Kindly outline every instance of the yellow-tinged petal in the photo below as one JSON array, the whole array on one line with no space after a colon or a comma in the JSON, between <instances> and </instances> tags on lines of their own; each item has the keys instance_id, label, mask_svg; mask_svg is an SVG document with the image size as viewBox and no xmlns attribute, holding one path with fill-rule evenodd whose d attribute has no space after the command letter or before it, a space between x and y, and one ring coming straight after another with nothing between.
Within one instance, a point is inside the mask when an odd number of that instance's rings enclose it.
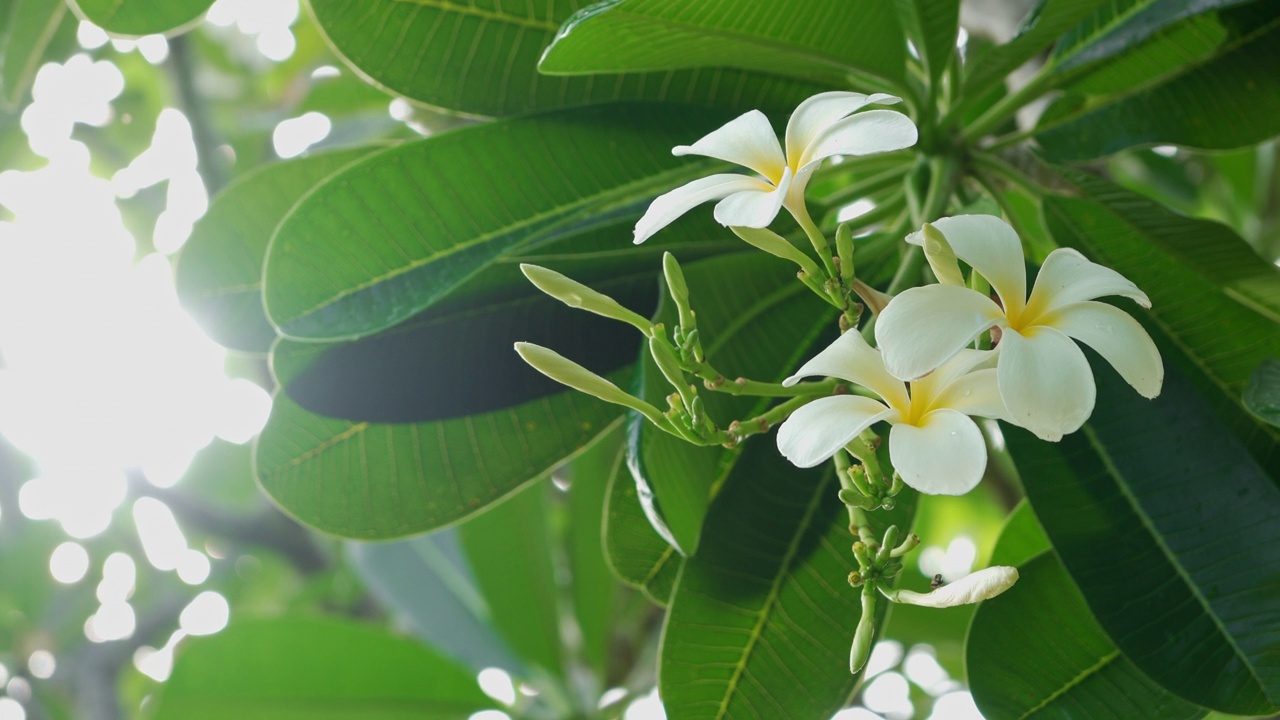
<instances>
[{"instance_id":1,"label":"yellow-tinged petal","mask_svg":"<svg viewBox=\"0 0 1280 720\"><path fill-rule=\"evenodd\" d=\"M786 167L776 188L760 180L760 187L753 189L745 189L726 197L717 204L714 211L715 220L723 225L733 227L763 228L772 223L780 210L791 184L791 171Z\"/></svg>"},{"instance_id":2,"label":"yellow-tinged petal","mask_svg":"<svg viewBox=\"0 0 1280 720\"><path fill-rule=\"evenodd\" d=\"M897 592L895 602L936 608L942 608L974 603L995 597L1012 587L1018 579L1018 572L1016 568L1007 566L994 566L971 574L961 579L925 594L904 590Z\"/></svg>"},{"instance_id":3,"label":"yellow-tinged petal","mask_svg":"<svg viewBox=\"0 0 1280 720\"><path fill-rule=\"evenodd\" d=\"M767 178L772 182L777 182L787 164L775 133L766 116L758 110L752 110L738 117L689 146L678 146L672 150L674 155L680 156L693 154L716 158L741 165L751 169Z\"/></svg>"},{"instance_id":4,"label":"yellow-tinged petal","mask_svg":"<svg viewBox=\"0 0 1280 720\"><path fill-rule=\"evenodd\" d=\"M785 138L787 159L795 164L797 169L806 149L829 127L841 119L870 104L894 104L902 101L898 97L880 93L869 95L854 92L832 91L815 95L802 102L791 115L787 126Z\"/></svg>"},{"instance_id":5,"label":"yellow-tinged petal","mask_svg":"<svg viewBox=\"0 0 1280 720\"><path fill-rule=\"evenodd\" d=\"M794 412L779 428L777 439L779 451L791 462L799 467L813 467L830 458L867 428L877 422L897 416L897 412L870 398L852 395L840 395L817 399Z\"/></svg>"},{"instance_id":6,"label":"yellow-tinged petal","mask_svg":"<svg viewBox=\"0 0 1280 720\"><path fill-rule=\"evenodd\" d=\"M1006 319L999 306L989 298L968 288L945 285L931 285L924 287L908 289L894 298L880 315L875 327L875 336L883 354L885 368L893 375L904 380L914 380L934 370L992 326L1003 323Z\"/></svg>"},{"instance_id":7,"label":"yellow-tinged petal","mask_svg":"<svg viewBox=\"0 0 1280 720\"><path fill-rule=\"evenodd\" d=\"M967 415L997 419L1008 419L1008 412L999 391L997 372L995 368L974 371L957 379L948 385L934 398L930 408L949 408L963 413ZM918 382L912 384L914 393Z\"/></svg>"},{"instance_id":8,"label":"yellow-tinged petal","mask_svg":"<svg viewBox=\"0 0 1280 720\"><path fill-rule=\"evenodd\" d=\"M997 371L1000 393L1009 412L1008 420L1029 430L1042 439L1055 442L1081 427L1093 410L1096 397L1096 388L1091 369L1083 353L1071 339L1057 329L1036 325L1022 333L1009 329L1003 333Z\"/></svg>"},{"instance_id":9,"label":"yellow-tinged petal","mask_svg":"<svg viewBox=\"0 0 1280 720\"><path fill-rule=\"evenodd\" d=\"M889 437L890 455L894 467L906 484L925 494L942 495L958 495L966 493L978 484L984 474L987 458L985 442L974 421L960 411L940 409L928 413L915 424L898 423L893 425Z\"/></svg>"},{"instance_id":10,"label":"yellow-tinged petal","mask_svg":"<svg viewBox=\"0 0 1280 720\"><path fill-rule=\"evenodd\" d=\"M1136 285L1110 268L1091 262L1076 250L1068 248L1059 248L1050 253L1039 272L1027 305L1026 314L1032 321L1040 316L1070 304L1102 297L1117 295L1132 298L1144 307L1150 308L1150 300Z\"/></svg>"},{"instance_id":11,"label":"yellow-tinged petal","mask_svg":"<svg viewBox=\"0 0 1280 720\"><path fill-rule=\"evenodd\" d=\"M794 374L783 381L783 386L793 386L805 377L834 377L864 386L883 398L890 406L898 409L905 414L910 404L905 384L887 372L879 352L869 346L861 334L855 331L848 331L799 368Z\"/></svg>"},{"instance_id":12,"label":"yellow-tinged petal","mask_svg":"<svg viewBox=\"0 0 1280 720\"><path fill-rule=\"evenodd\" d=\"M1088 301L1064 306L1042 319L1044 323L1091 347L1107 360L1138 393L1147 398L1154 398L1160 393L1164 375L1163 363L1155 344L1140 323L1124 311L1103 303Z\"/></svg>"},{"instance_id":13,"label":"yellow-tinged petal","mask_svg":"<svg viewBox=\"0 0 1280 720\"><path fill-rule=\"evenodd\" d=\"M700 178L668 192L655 199L635 226L633 243L640 244L696 206L709 201L720 200L735 193L751 190L768 193L774 189L771 185L757 178L739 174L717 174L704 178Z\"/></svg>"},{"instance_id":14,"label":"yellow-tinged petal","mask_svg":"<svg viewBox=\"0 0 1280 720\"><path fill-rule=\"evenodd\" d=\"M1026 302L1026 273L1021 242L1013 228L999 218L989 215L966 215L942 218L932 223L945 237L956 255L967 263L987 280L1000 297L1006 312L1011 319L1017 317ZM921 244L923 239L919 233L914 233L906 239L915 244Z\"/></svg>"}]
</instances>

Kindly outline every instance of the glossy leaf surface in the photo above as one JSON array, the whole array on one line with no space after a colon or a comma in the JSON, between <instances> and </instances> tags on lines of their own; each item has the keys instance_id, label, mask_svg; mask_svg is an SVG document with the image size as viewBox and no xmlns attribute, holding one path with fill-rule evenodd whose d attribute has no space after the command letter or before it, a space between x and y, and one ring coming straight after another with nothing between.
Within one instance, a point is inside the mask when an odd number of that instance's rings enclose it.
<instances>
[{"instance_id":1,"label":"glossy leaf surface","mask_svg":"<svg viewBox=\"0 0 1280 720\"><path fill-rule=\"evenodd\" d=\"M85 18L113 34L135 36L170 32L196 20L213 4L213 0L69 0Z\"/></svg>"}]
</instances>

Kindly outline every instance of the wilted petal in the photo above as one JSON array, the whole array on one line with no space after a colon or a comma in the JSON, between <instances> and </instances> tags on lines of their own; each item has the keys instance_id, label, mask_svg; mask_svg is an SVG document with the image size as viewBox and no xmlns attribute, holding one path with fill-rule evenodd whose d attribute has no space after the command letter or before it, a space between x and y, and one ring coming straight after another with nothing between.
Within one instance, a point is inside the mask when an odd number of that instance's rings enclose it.
<instances>
[{"instance_id":1,"label":"wilted petal","mask_svg":"<svg viewBox=\"0 0 1280 720\"><path fill-rule=\"evenodd\" d=\"M895 416L897 412L870 398L851 395L841 395L817 399L796 411L779 428L777 442L780 452L792 463L802 468L813 467L830 458L865 429L880 420Z\"/></svg>"},{"instance_id":2,"label":"wilted petal","mask_svg":"<svg viewBox=\"0 0 1280 720\"><path fill-rule=\"evenodd\" d=\"M1054 328L1036 325L1023 334L1010 330L1005 331L1001 340L1001 353L997 369L1000 392L1009 412L1008 420L1029 430L1044 440L1055 441L1079 428L1092 412L1095 402L1096 388L1090 367L1083 353L1069 337Z\"/></svg>"},{"instance_id":3,"label":"wilted petal","mask_svg":"<svg viewBox=\"0 0 1280 720\"><path fill-rule=\"evenodd\" d=\"M771 224L776 217L790 188L791 180L790 169L785 167L780 181L776 189L761 181L761 188L740 191L728 196L715 206L714 215L716 221L723 225L733 227L763 228Z\"/></svg>"},{"instance_id":4,"label":"wilted petal","mask_svg":"<svg viewBox=\"0 0 1280 720\"><path fill-rule=\"evenodd\" d=\"M943 233L955 254L988 280L1000 297L1005 309L1011 317L1020 312L1026 300L1026 276L1021 241L1012 227L999 218L989 215L966 215L942 218L930 223ZM907 236L908 242L919 245L923 243L922 234L918 232Z\"/></svg>"},{"instance_id":5,"label":"wilted petal","mask_svg":"<svg viewBox=\"0 0 1280 720\"><path fill-rule=\"evenodd\" d=\"M890 455L894 467L906 484L923 493L935 495L958 495L966 493L979 483L985 470L987 457L985 442L975 422L963 413L947 409L940 409L927 413L916 426L900 423L893 426L889 435Z\"/></svg>"},{"instance_id":6,"label":"wilted petal","mask_svg":"<svg viewBox=\"0 0 1280 720\"><path fill-rule=\"evenodd\" d=\"M933 370L974 340L979 334L1004 320L1004 316L998 305L989 298L968 288L945 285L932 285L907 290L895 297L880 315L875 326L877 344L882 352L886 369L894 376L907 380L915 379Z\"/></svg>"},{"instance_id":7,"label":"wilted petal","mask_svg":"<svg viewBox=\"0 0 1280 720\"><path fill-rule=\"evenodd\" d=\"M949 384L934 399L930 407L935 408L949 408L973 416L1001 419L1006 419L1008 413L999 391L997 370L993 368L977 370L961 377ZM914 389L918 382L913 384L913 392L919 392Z\"/></svg>"},{"instance_id":8,"label":"wilted petal","mask_svg":"<svg viewBox=\"0 0 1280 720\"><path fill-rule=\"evenodd\" d=\"M904 114L889 110L871 110L847 117L828 127L808 146L797 162L798 174L803 173L806 168L834 155L844 155L859 156L894 151L912 146L918 141L918 131L913 122Z\"/></svg>"},{"instance_id":9,"label":"wilted petal","mask_svg":"<svg viewBox=\"0 0 1280 720\"><path fill-rule=\"evenodd\" d=\"M771 185L759 179L739 174L718 174L695 180L656 198L635 226L633 243L640 244L699 204L724 198L738 192L753 190L769 194L773 189Z\"/></svg>"},{"instance_id":10,"label":"wilted petal","mask_svg":"<svg viewBox=\"0 0 1280 720\"><path fill-rule=\"evenodd\" d=\"M880 353L869 346L860 333L852 330L843 335L807 362L791 376L781 383L789 388L805 377L833 377L859 384L871 390L883 398L892 406L904 411L909 405L907 390L903 382L889 374L885 369Z\"/></svg>"},{"instance_id":11,"label":"wilted petal","mask_svg":"<svg viewBox=\"0 0 1280 720\"><path fill-rule=\"evenodd\" d=\"M1018 578L1017 568L1006 566L995 566L971 574L961 579L926 594L906 590L898 591L896 598L896 602L928 607L941 608L970 604L995 597L1013 586Z\"/></svg>"},{"instance_id":12,"label":"wilted petal","mask_svg":"<svg viewBox=\"0 0 1280 720\"><path fill-rule=\"evenodd\" d=\"M1126 381L1145 397L1154 399L1161 390L1164 374L1162 360L1154 343L1143 327L1130 315L1112 306L1096 302L1081 302L1063 307L1045 318L1044 323L1090 346L1112 365Z\"/></svg>"},{"instance_id":13,"label":"wilted petal","mask_svg":"<svg viewBox=\"0 0 1280 720\"><path fill-rule=\"evenodd\" d=\"M880 93L868 96L861 93L840 91L832 91L815 95L802 102L793 113L788 123L785 137L787 158L798 161L803 155L807 147L811 144L832 124L869 104L893 104L902 101L898 97Z\"/></svg>"},{"instance_id":14,"label":"wilted petal","mask_svg":"<svg viewBox=\"0 0 1280 720\"><path fill-rule=\"evenodd\" d=\"M693 154L706 156L728 161L747 167L774 181L780 177L786 162L774 131L766 116L758 110L751 110L700 139L691 146L678 146L671 151L678 156Z\"/></svg>"},{"instance_id":15,"label":"wilted petal","mask_svg":"<svg viewBox=\"0 0 1280 720\"><path fill-rule=\"evenodd\" d=\"M1136 285L1113 270L1090 261L1077 251L1069 248L1059 248L1050 253L1039 272L1027 306L1029 317L1034 318L1070 304L1100 297L1118 295L1132 298L1144 307L1150 308L1150 300Z\"/></svg>"}]
</instances>

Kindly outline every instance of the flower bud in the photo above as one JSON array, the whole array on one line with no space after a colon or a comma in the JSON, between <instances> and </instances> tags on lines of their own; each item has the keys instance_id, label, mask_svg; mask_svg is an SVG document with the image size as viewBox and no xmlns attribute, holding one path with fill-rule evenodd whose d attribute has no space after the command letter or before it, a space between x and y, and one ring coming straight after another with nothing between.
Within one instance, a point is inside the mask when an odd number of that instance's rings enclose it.
<instances>
[{"instance_id":1,"label":"flower bud","mask_svg":"<svg viewBox=\"0 0 1280 720\"><path fill-rule=\"evenodd\" d=\"M940 283L964 287L965 283L959 268L957 257L942 232L929 223L925 223L921 231L908 236L907 241L913 244L922 245L929 264Z\"/></svg>"},{"instance_id":2,"label":"flower bud","mask_svg":"<svg viewBox=\"0 0 1280 720\"><path fill-rule=\"evenodd\" d=\"M855 277L854 250L852 231L847 223L842 223L837 227L836 238L837 255L840 261L840 269L841 279L847 284Z\"/></svg>"},{"instance_id":3,"label":"flower bud","mask_svg":"<svg viewBox=\"0 0 1280 720\"><path fill-rule=\"evenodd\" d=\"M971 574L957 581L923 594L907 590L897 591L890 599L896 602L927 607L942 608L970 604L995 597L1011 587L1018 578L1017 568L1006 566L995 566Z\"/></svg>"},{"instance_id":4,"label":"flower bud","mask_svg":"<svg viewBox=\"0 0 1280 720\"><path fill-rule=\"evenodd\" d=\"M785 260L789 260L799 265L806 274L814 278L822 278L825 274L811 258L788 241L772 231L765 228L731 227L732 231L747 243L765 252Z\"/></svg>"},{"instance_id":5,"label":"flower bud","mask_svg":"<svg viewBox=\"0 0 1280 720\"><path fill-rule=\"evenodd\" d=\"M875 608L876 598L874 584L865 584L861 596L861 606L862 612L852 644L850 656L850 673L856 674L864 667L869 657L874 644L875 626Z\"/></svg>"},{"instance_id":6,"label":"flower bud","mask_svg":"<svg viewBox=\"0 0 1280 720\"><path fill-rule=\"evenodd\" d=\"M525 362L546 376L562 384L605 401L636 410L659 426L665 426L667 422L658 409L640 399L628 394L606 379L549 349L531 343L517 342L515 348Z\"/></svg>"},{"instance_id":7,"label":"flower bud","mask_svg":"<svg viewBox=\"0 0 1280 720\"><path fill-rule=\"evenodd\" d=\"M606 317L630 324L647 335L650 331L651 325L649 320L626 308L613 299L596 291L553 270L530 264L521 264L520 269L524 274L539 290L571 307L579 308Z\"/></svg>"}]
</instances>

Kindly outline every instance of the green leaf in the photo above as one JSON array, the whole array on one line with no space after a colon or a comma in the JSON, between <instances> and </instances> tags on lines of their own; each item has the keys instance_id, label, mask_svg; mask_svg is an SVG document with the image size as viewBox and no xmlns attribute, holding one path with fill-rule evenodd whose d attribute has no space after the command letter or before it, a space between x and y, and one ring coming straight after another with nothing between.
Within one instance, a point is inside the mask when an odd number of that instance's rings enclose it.
<instances>
[{"instance_id":1,"label":"green leaf","mask_svg":"<svg viewBox=\"0 0 1280 720\"><path fill-rule=\"evenodd\" d=\"M64 0L8 0L6 12L0 10L4 17L0 30L4 33L0 40L0 88L4 105L10 112L17 109L34 80L37 71L44 61L45 52L68 17L68 8Z\"/></svg>"},{"instance_id":2,"label":"green leaf","mask_svg":"<svg viewBox=\"0 0 1280 720\"><path fill-rule=\"evenodd\" d=\"M267 256L264 296L268 315L284 335L311 340L359 337L387 328L427 308L508 250L613 219L608 213L634 208L673 185L707 173L707 163L685 163L670 155L671 146L697 138L724 118L716 113L649 105L613 105L474 126L383 151L341 171L305 197L279 226Z\"/></svg>"},{"instance_id":3,"label":"green leaf","mask_svg":"<svg viewBox=\"0 0 1280 720\"><path fill-rule=\"evenodd\" d=\"M1002 565L1020 567L1041 554L1051 550L1051 544L1028 502L1023 498L1007 518L991 555L989 566Z\"/></svg>"},{"instance_id":4,"label":"green leaf","mask_svg":"<svg viewBox=\"0 0 1280 720\"><path fill-rule=\"evenodd\" d=\"M1228 149L1254 144L1280 133L1280 77L1270 70L1280 65L1280 18L1273 5L1271 10L1246 7L1254 21L1242 23L1240 34L1227 40L1216 55L1178 66L1177 70L1154 83L1127 86L1125 91L1089 105L1083 111L1054 119L1039 128L1035 137L1049 158L1059 161L1080 161L1108 155L1132 146L1166 143L1209 149Z\"/></svg>"},{"instance_id":5,"label":"green leaf","mask_svg":"<svg viewBox=\"0 0 1280 720\"><path fill-rule=\"evenodd\" d=\"M543 55L538 69L549 74L569 74L649 71L722 66L838 81L849 73L865 73L890 82L902 80L905 63L905 38L892 10L881 0L783 0L755 5L747 12L741 4L732 2L671 3L660 0L604 0L579 11L565 23Z\"/></svg>"},{"instance_id":6,"label":"green leaf","mask_svg":"<svg viewBox=\"0 0 1280 720\"><path fill-rule=\"evenodd\" d=\"M1187 378L1170 366L1161 396L1152 402L1139 397L1106 363L1093 362L1097 385L1097 407L1083 429L1056 443L1044 443L1019 428L1007 428L1005 435L1030 501L1063 564L1116 646L1146 675L1183 698L1212 709L1239 714L1275 713L1280 696L1280 615L1274 604L1280 593L1280 567L1274 560L1274 549L1280 542L1280 527L1273 521L1280 508L1280 489L1215 416Z\"/></svg>"},{"instance_id":7,"label":"green leaf","mask_svg":"<svg viewBox=\"0 0 1280 720\"><path fill-rule=\"evenodd\" d=\"M1262 362L1251 376L1243 396L1243 403L1254 415L1273 426L1280 427L1280 360L1272 358Z\"/></svg>"},{"instance_id":8,"label":"green leaf","mask_svg":"<svg viewBox=\"0 0 1280 720\"><path fill-rule=\"evenodd\" d=\"M236 621L216 636L187 639L178 652L172 677L157 689L152 717L158 720L244 720L248 718L270 718L274 720L464 720L473 713L494 705L480 689L471 673L427 647L373 628L335 619L283 619Z\"/></svg>"},{"instance_id":9,"label":"green leaf","mask_svg":"<svg viewBox=\"0 0 1280 720\"><path fill-rule=\"evenodd\" d=\"M833 314L795 279L794 265L759 253L744 253L688 264L684 269L708 362L730 380L740 377L779 383L832 326ZM628 463L644 493L651 493L650 520L685 556L696 553L708 505L741 454L739 449L694 446L653 427L636 416L630 416ZM734 420L748 420L766 410L770 401L703 390L701 394L709 416L723 428ZM639 361L636 395L659 407L665 407L665 397L673 391L646 352ZM664 294L656 319L672 330L679 321L674 306Z\"/></svg>"},{"instance_id":10,"label":"green leaf","mask_svg":"<svg viewBox=\"0 0 1280 720\"><path fill-rule=\"evenodd\" d=\"M914 44L931 84L936 87L941 77L957 51L957 40L959 25L959 0L894 0L893 7L906 34ZM865 27L858 30L862 37L871 37L874 31Z\"/></svg>"},{"instance_id":11,"label":"green leaf","mask_svg":"<svg viewBox=\"0 0 1280 720\"><path fill-rule=\"evenodd\" d=\"M588 2L579 0L551 3L502 3L495 0L361 0L310 0L317 22L336 51L364 76L391 91L435 107L479 116L507 116L537 111L622 100L645 100L694 103L740 110L757 108L786 113L808 96L827 88L779 76L721 68L569 78L543 76L537 73L538 59L563 22Z\"/></svg>"},{"instance_id":12,"label":"green leaf","mask_svg":"<svg viewBox=\"0 0 1280 720\"><path fill-rule=\"evenodd\" d=\"M608 495L605 508L604 540L607 559L610 567L618 578L643 592L649 598L660 605L667 605L683 558L654 528L642 507L637 485L625 465L626 454L625 447L619 454L611 470Z\"/></svg>"},{"instance_id":13,"label":"green leaf","mask_svg":"<svg viewBox=\"0 0 1280 720\"><path fill-rule=\"evenodd\" d=\"M992 719L1088 718L1092 720L1190 720L1203 717L1206 711L1173 695L1146 677L1117 649L1097 622L1061 563L1051 552L1045 552L1019 566L1020 577L1014 587L996 598L981 603L973 619L966 649L970 691L983 716Z\"/></svg>"},{"instance_id":14,"label":"green leaf","mask_svg":"<svg viewBox=\"0 0 1280 720\"><path fill-rule=\"evenodd\" d=\"M608 676L615 607L619 594L619 588L608 566L604 547L605 506L610 483L615 474L625 450L622 427L620 422L619 426L605 434L596 444L565 466L561 475L569 483L568 502L568 527L563 533L568 555L574 616L582 638L579 650L581 658L602 680ZM598 686L597 691L601 692L606 688Z\"/></svg>"},{"instance_id":15,"label":"green leaf","mask_svg":"<svg viewBox=\"0 0 1280 720\"><path fill-rule=\"evenodd\" d=\"M1078 249L1092 259L1119 272L1140 286L1153 301L1150 314L1140 315L1185 356L1215 392L1214 401L1260 461L1273 475L1280 475L1280 431L1259 423L1245 411L1241 398L1253 370L1266 359L1280 356L1280 334L1275 331L1280 318L1280 269L1262 260L1241 238L1221 224L1181 217L1156 203L1087 174L1067 170L1066 174L1085 198L1046 197L1044 204L1045 221L1057 243Z\"/></svg>"},{"instance_id":16,"label":"green leaf","mask_svg":"<svg viewBox=\"0 0 1280 720\"><path fill-rule=\"evenodd\" d=\"M184 30L200 18L212 4L214 0L68 0L81 16L115 35L138 36Z\"/></svg>"},{"instance_id":17,"label":"green leaf","mask_svg":"<svg viewBox=\"0 0 1280 720\"><path fill-rule=\"evenodd\" d=\"M827 718L850 701L861 677L849 674L848 663L851 642L860 616L859 591L848 586L846 576L855 567L846 511L837 498L838 485L829 466L810 470L795 469L780 456L770 437L752 438L707 518L707 530L697 555L686 560L673 597L663 636L659 674L661 695L670 716L682 720L705 718ZM894 511L874 514L872 521L880 531L891 522L909 528L914 504L909 490ZM884 613L888 602L877 604L877 614Z\"/></svg>"},{"instance_id":18,"label":"green leaf","mask_svg":"<svg viewBox=\"0 0 1280 720\"><path fill-rule=\"evenodd\" d=\"M564 660L561 654L559 594L553 557L555 552L550 524L549 480L545 479L527 486L458 527L462 548L492 615L492 622L515 652L525 661L559 677L564 676Z\"/></svg>"},{"instance_id":19,"label":"green leaf","mask_svg":"<svg viewBox=\"0 0 1280 720\"><path fill-rule=\"evenodd\" d=\"M1052 43L1065 31L1075 26L1104 4L1107 0L1043 0L1025 19L1015 37L1005 44L991 50L976 60L968 71L965 80L962 105L967 108L994 87L1003 82L1007 75L1038 54Z\"/></svg>"},{"instance_id":20,"label":"green leaf","mask_svg":"<svg viewBox=\"0 0 1280 720\"><path fill-rule=\"evenodd\" d=\"M278 224L300 198L335 171L381 148L358 148L323 153L258 167L236 179L214 198L207 213L199 220L181 253L175 279L180 301L213 339L231 349L252 352L266 352L277 334L267 318L262 303L262 275L268 244Z\"/></svg>"},{"instance_id":21,"label":"green leaf","mask_svg":"<svg viewBox=\"0 0 1280 720\"><path fill-rule=\"evenodd\" d=\"M481 594L459 546L456 527L430 534L396 542L348 542L344 544L346 559L359 576L364 586L402 627L409 628L420 639L475 671L495 666L520 677L526 670L494 630L490 609Z\"/></svg>"}]
</instances>

